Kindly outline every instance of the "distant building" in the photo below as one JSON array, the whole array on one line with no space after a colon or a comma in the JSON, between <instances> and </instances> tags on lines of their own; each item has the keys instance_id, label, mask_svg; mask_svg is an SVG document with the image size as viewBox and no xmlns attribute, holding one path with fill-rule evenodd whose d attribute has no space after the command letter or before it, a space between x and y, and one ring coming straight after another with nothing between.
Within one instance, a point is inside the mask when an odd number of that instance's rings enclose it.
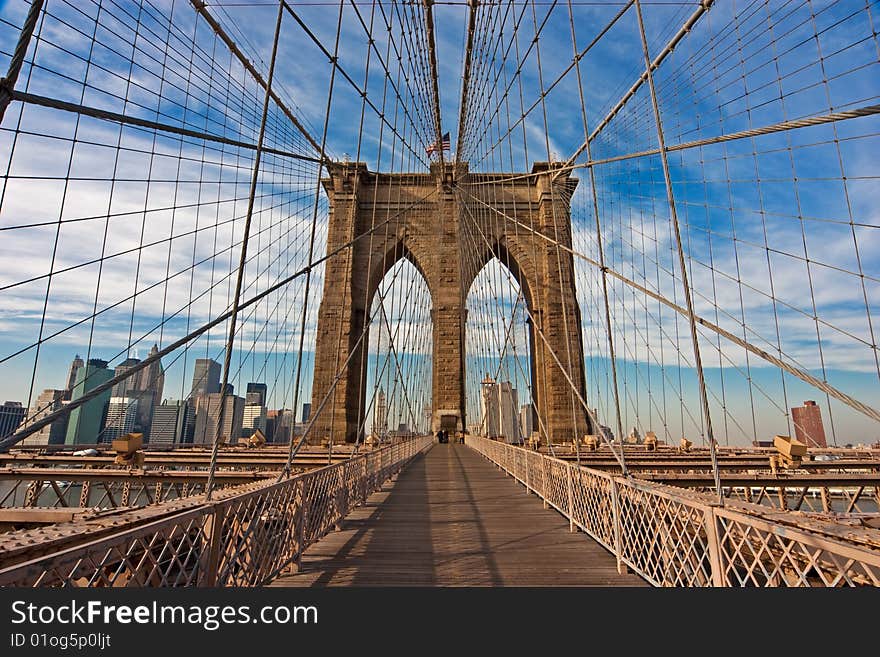
<instances>
[{"instance_id":1,"label":"distant building","mask_svg":"<svg viewBox=\"0 0 880 657\"><path fill-rule=\"evenodd\" d=\"M384 390L380 387L377 394L374 410L373 426L372 428L373 434L380 437L384 437L388 432L387 419L388 407Z\"/></svg>"},{"instance_id":2,"label":"distant building","mask_svg":"<svg viewBox=\"0 0 880 657\"><path fill-rule=\"evenodd\" d=\"M301 421L304 423L308 422L310 418L311 408L311 403L303 403L302 408L302 412Z\"/></svg>"},{"instance_id":3,"label":"distant building","mask_svg":"<svg viewBox=\"0 0 880 657\"><path fill-rule=\"evenodd\" d=\"M266 436L266 432L267 410L265 406L246 402L243 409L242 430L241 435L249 437L254 431L258 429Z\"/></svg>"},{"instance_id":4,"label":"distant building","mask_svg":"<svg viewBox=\"0 0 880 657\"><path fill-rule=\"evenodd\" d=\"M212 359L201 358L196 360L191 389L191 396L195 397L208 394L219 393L220 387L221 365Z\"/></svg>"},{"instance_id":5,"label":"distant building","mask_svg":"<svg viewBox=\"0 0 880 657\"><path fill-rule=\"evenodd\" d=\"M183 442L192 443L195 439L196 411L197 399L206 395L220 392L221 365L212 359L206 358L196 359L191 387L190 398L186 410Z\"/></svg>"},{"instance_id":6,"label":"distant building","mask_svg":"<svg viewBox=\"0 0 880 657\"><path fill-rule=\"evenodd\" d=\"M199 397L194 396L188 399L185 412L182 443L192 443L194 438L195 424L195 414L196 402Z\"/></svg>"},{"instance_id":7,"label":"distant building","mask_svg":"<svg viewBox=\"0 0 880 657\"><path fill-rule=\"evenodd\" d=\"M413 433L410 427L405 423L399 423L396 429L391 431L387 432L387 436L392 437L408 437Z\"/></svg>"},{"instance_id":8,"label":"distant building","mask_svg":"<svg viewBox=\"0 0 880 657\"><path fill-rule=\"evenodd\" d=\"M294 434L296 425L294 411L289 409L267 410L266 430L265 434L268 442L278 443L282 444L290 441Z\"/></svg>"},{"instance_id":9,"label":"distant building","mask_svg":"<svg viewBox=\"0 0 880 657\"><path fill-rule=\"evenodd\" d=\"M487 375L481 383L481 422L482 426L481 435L491 438L502 438L509 443L520 442L521 438L518 413L519 409L517 391L513 388L510 381L496 382Z\"/></svg>"},{"instance_id":10,"label":"distant building","mask_svg":"<svg viewBox=\"0 0 880 657\"><path fill-rule=\"evenodd\" d=\"M39 396L28 414L28 420L21 426L24 428L52 413L62 408L65 403L65 397L68 391L64 389L45 389ZM20 444L25 445L45 445L64 444L68 419L65 415L35 433L25 438Z\"/></svg>"},{"instance_id":11,"label":"distant building","mask_svg":"<svg viewBox=\"0 0 880 657\"><path fill-rule=\"evenodd\" d=\"M276 423L276 410L267 410L266 427L264 431L267 442L271 443L275 441Z\"/></svg>"},{"instance_id":12,"label":"distant building","mask_svg":"<svg viewBox=\"0 0 880 657\"><path fill-rule=\"evenodd\" d=\"M803 406L791 408L792 418L795 430L796 439L810 447L819 447L823 448L827 447L827 442L820 408L815 401L804 401Z\"/></svg>"},{"instance_id":13,"label":"distant building","mask_svg":"<svg viewBox=\"0 0 880 657\"><path fill-rule=\"evenodd\" d=\"M138 403L137 429L143 433L145 440L151 440L151 428L154 410L161 402L163 398L165 375L161 359L156 359L138 373L137 397ZM158 345L154 343L148 355L151 358L157 356L159 350Z\"/></svg>"},{"instance_id":14,"label":"distant building","mask_svg":"<svg viewBox=\"0 0 880 657\"><path fill-rule=\"evenodd\" d=\"M6 401L0 408L0 438L3 438L15 432L25 417L27 409L23 406L21 402L13 401Z\"/></svg>"},{"instance_id":15,"label":"distant building","mask_svg":"<svg viewBox=\"0 0 880 657\"><path fill-rule=\"evenodd\" d=\"M69 401L72 397L73 390L75 386L78 373L80 369L84 367L84 362L80 356L77 353L70 366L65 389L64 399Z\"/></svg>"},{"instance_id":16,"label":"distant building","mask_svg":"<svg viewBox=\"0 0 880 657\"><path fill-rule=\"evenodd\" d=\"M138 375L135 374L114 385L111 391L111 397L124 397L129 388L134 389L138 388L137 383ZM117 365L114 369L114 378L124 374L134 366L141 362L139 358L129 357Z\"/></svg>"},{"instance_id":17,"label":"distant building","mask_svg":"<svg viewBox=\"0 0 880 657\"><path fill-rule=\"evenodd\" d=\"M521 405L519 413L520 435L524 438L528 438L534 432L538 430L538 426L536 412L533 404L532 403Z\"/></svg>"},{"instance_id":18,"label":"distant building","mask_svg":"<svg viewBox=\"0 0 880 657\"><path fill-rule=\"evenodd\" d=\"M217 431L220 413L221 402L225 397L225 405L223 423L220 433L221 438L225 438L226 442L237 442L237 438L241 435L244 405L244 398L230 394L225 396L218 392L197 397L195 401L195 425L193 443L198 444L212 444L217 436Z\"/></svg>"},{"instance_id":19,"label":"distant building","mask_svg":"<svg viewBox=\"0 0 880 657\"><path fill-rule=\"evenodd\" d=\"M190 402L186 400L174 400L166 399L154 409L151 431L150 444L154 446L172 446L184 442L187 408Z\"/></svg>"},{"instance_id":20,"label":"distant building","mask_svg":"<svg viewBox=\"0 0 880 657\"><path fill-rule=\"evenodd\" d=\"M138 399L130 397L111 397L109 401L102 442L109 442L134 431L138 416Z\"/></svg>"},{"instance_id":21,"label":"distant building","mask_svg":"<svg viewBox=\"0 0 880 657\"><path fill-rule=\"evenodd\" d=\"M70 413L65 440L65 444L94 444L98 442L103 429L111 393L109 389L76 408ZM72 393L71 401L76 401L88 392L110 380L113 376L113 372L107 368L107 361L99 359L90 359L87 364L77 370L76 380Z\"/></svg>"},{"instance_id":22,"label":"distant building","mask_svg":"<svg viewBox=\"0 0 880 657\"><path fill-rule=\"evenodd\" d=\"M143 434L145 442L150 440L154 408L160 403L164 389L164 370L161 364L161 360L157 359L145 367L114 385L111 391L111 397L120 398L128 398L132 400L137 409L137 413L132 430ZM129 357L116 366L114 370L114 378L123 375L141 362L139 358ZM158 347L155 343L149 353L149 357L155 357L158 352Z\"/></svg>"},{"instance_id":23,"label":"distant building","mask_svg":"<svg viewBox=\"0 0 880 657\"><path fill-rule=\"evenodd\" d=\"M255 430L260 430L268 441L269 439L267 432L267 410L266 406L267 394L267 385L264 383L258 383L252 382L247 384L241 432L241 436L248 437L253 434Z\"/></svg>"},{"instance_id":24,"label":"distant building","mask_svg":"<svg viewBox=\"0 0 880 657\"><path fill-rule=\"evenodd\" d=\"M245 399L246 405L255 405L265 407L267 402L267 385L264 383L248 383L247 386Z\"/></svg>"},{"instance_id":25,"label":"distant building","mask_svg":"<svg viewBox=\"0 0 880 657\"><path fill-rule=\"evenodd\" d=\"M433 410L431 406L425 405L422 412L423 414L423 418L424 426L422 430L428 433L432 432L433 416Z\"/></svg>"}]
</instances>

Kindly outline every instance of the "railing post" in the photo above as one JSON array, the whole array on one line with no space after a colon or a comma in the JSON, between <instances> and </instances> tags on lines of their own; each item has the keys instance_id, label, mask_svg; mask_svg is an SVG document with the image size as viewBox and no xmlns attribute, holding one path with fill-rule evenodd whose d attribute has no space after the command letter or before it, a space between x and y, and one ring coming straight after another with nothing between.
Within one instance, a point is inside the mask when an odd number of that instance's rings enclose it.
<instances>
[{"instance_id":1,"label":"railing post","mask_svg":"<svg viewBox=\"0 0 880 657\"><path fill-rule=\"evenodd\" d=\"M301 500L301 506L297 531L298 537L298 546L296 558L296 567L298 572L302 572L302 562L303 554L306 548L307 526L309 521L308 504L308 494L310 486L310 478L303 477L302 481Z\"/></svg>"},{"instance_id":2,"label":"railing post","mask_svg":"<svg viewBox=\"0 0 880 657\"><path fill-rule=\"evenodd\" d=\"M360 484L361 502L362 504L366 502L368 495L367 470L367 459L365 455L361 457L361 479Z\"/></svg>"},{"instance_id":3,"label":"railing post","mask_svg":"<svg viewBox=\"0 0 880 657\"><path fill-rule=\"evenodd\" d=\"M618 485L614 477L610 477L611 486L614 546L618 573L622 575L627 573L627 568L622 558L621 510L620 509Z\"/></svg>"},{"instance_id":4,"label":"railing post","mask_svg":"<svg viewBox=\"0 0 880 657\"><path fill-rule=\"evenodd\" d=\"M718 520L715 511L715 507L710 506L705 509L704 514L704 520L712 579L712 587L726 587L726 579L724 575L718 527Z\"/></svg>"},{"instance_id":5,"label":"railing post","mask_svg":"<svg viewBox=\"0 0 880 657\"><path fill-rule=\"evenodd\" d=\"M335 495L334 494L337 518L332 529L337 532L342 530L343 520L348 511L347 496L347 488L345 480L345 462L338 467L338 472Z\"/></svg>"},{"instance_id":6,"label":"railing post","mask_svg":"<svg viewBox=\"0 0 880 657\"><path fill-rule=\"evenodd\" d=\"M286 563L279 572L288 574L298 572L300 564L298 560L298 556L301 551L300 548L301 537L300 539L301 520L303 505L303 498L302 494L304 483L300 478L291 483L295 487L292 498L294 507L290 515L290 522L292 526L290 556ZM299 503L297 505L297 499L299 499Z\"/></svg>"},{"instance_id":7,"label":"railing post","mask_svg":"<svg viewBox=\"0 0 880 657\"><path fill-rule=\"evenodd\" d=\"M226 505L222 504L214 504L206 522L205 533L208 539L207 555L201 565L201 570L198 580L198 587L213 587L218 585L218 572L222 550L223 534L222 530L224 522Z\"/></svg>"},{"instance_id":8,"label":"railing post","mask_svg":"<svg viewBox=\"0 0 880 657\"><path fill-rule=\"evenodd\" d=\"M542 455L540 455L541 461L542 487L541 493L543 502L543 508L546 509L548 508L547 497L547 486L546 467L547 459Z\"/></svg>"},{"instance_id":9,"label":"railing post","mask_svg":"<svg viewBox=\"0 0 880 657\"><path fill-rule=\"evenodd\" d=\"M523 451L525 462L525 482L526 490L527 494L531 492L530 487L530 459L528 451Z\"/></svg>"},{"instance_id":10,"label":"railing post","mask_svg":"<svg viewBox=\"0 0 880 657\"><path fill-rule=\"evenodd\" d=\"M566 467L567 477L567 490L569 526L570 532L574 533L575 529L573 514L574 510L573 505L572 475L573 465L572 467L569 463Z\"/></svg>"}]
</instances>

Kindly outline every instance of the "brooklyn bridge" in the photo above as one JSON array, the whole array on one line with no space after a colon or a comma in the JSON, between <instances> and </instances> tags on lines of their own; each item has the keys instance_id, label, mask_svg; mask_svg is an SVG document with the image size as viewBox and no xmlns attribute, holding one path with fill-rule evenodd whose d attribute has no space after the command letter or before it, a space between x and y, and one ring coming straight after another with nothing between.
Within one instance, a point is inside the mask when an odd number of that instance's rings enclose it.
<instances>
[{"instance_id":1,"label":"brooklyn bridge","mask_svg":"<svg viewBox=\"0 0 880 657\"><path fill-rule=\"evenodd\" d=\"M0 354L0 529L0 587L329 586L880 586L880 354L873 326L880 318L880 0L213 0L10 0L0 8Z\"/></svg>"}]
</instances>

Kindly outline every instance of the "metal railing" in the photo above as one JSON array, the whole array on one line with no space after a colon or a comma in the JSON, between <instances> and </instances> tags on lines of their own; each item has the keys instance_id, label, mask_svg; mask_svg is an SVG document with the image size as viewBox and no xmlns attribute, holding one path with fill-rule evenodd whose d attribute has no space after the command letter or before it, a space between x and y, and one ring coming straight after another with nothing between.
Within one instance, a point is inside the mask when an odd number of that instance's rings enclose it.
<instances>
[{"instance_id":1,"label":"metal railing","mask_svg":"<svg viewBox=\"0 0 880 657\"><path fill-rule=\"evenodd\" d=\"M465 443L505 471L568 519L572 530L579 528L616 555L621 573L625 565L653 585L741 587L756 586L806 586L829 587L880 585L880 530L825 521L794 512L776 512L747 502L730 501L723 507L717 504L715 496L589 469L516 446L470 436Z\"/></svg>"},{"instance_id":2,"label":"metal railing","mask_svg":"<svg viewBox=\"0 0 880 657\"><path fill-rule=\"evenodd\" d=\"M153 521L126 524L120 519L125 528L114 530L106 525L82 532L82 540L69 541L54 552L4 567L4 555L0 551L0 586L73 586L98 587L171 586L255 586L264 584L292 566L298 565L306 548L328 532L411 459L429 447L434 440L429 436L414 438L354 456L347 460L277 482L254 484L224 491L213 501L186 500L189 504ZM27 531L19 533L23 545L30 537ZM59 536L67 531L59 526Z\"/></svg>"}]
</instances>

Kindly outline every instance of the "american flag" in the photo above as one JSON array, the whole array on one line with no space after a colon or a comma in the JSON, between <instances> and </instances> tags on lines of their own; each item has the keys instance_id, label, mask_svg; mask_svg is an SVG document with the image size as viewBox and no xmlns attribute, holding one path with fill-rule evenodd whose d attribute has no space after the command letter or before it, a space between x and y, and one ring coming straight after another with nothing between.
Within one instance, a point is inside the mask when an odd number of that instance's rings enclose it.
<instances>
[{"instance_id":1,"label":"american flag","mask_svg":"<svg viewBox=\"0 0 880 657\"><path fill-rule=\"evenodd\" d=\"M448 132L442 136L439 146L437 141L429 145L426 149L427 154L433 154L441 148L444 150L448 150L451 148L450 137L450 133Z\"/></svg>"}]
</instances>

